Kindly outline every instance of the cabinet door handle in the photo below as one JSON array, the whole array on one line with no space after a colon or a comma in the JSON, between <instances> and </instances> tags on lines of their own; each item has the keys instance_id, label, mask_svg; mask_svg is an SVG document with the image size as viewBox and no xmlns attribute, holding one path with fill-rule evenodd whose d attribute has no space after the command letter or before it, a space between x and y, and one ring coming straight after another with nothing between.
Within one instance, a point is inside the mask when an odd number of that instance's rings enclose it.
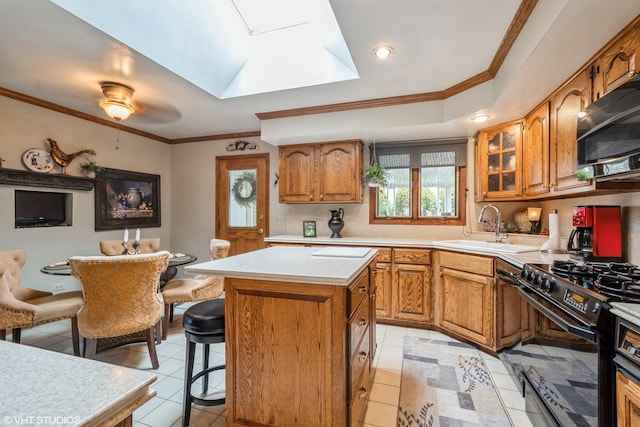
<instances>
[{"instance_id":1,"label":"cabinet door handle","mask_svg":"<svg viewBox=\"0 0 640 427\"><path fill-rule=\"evenodd\" d=\"M362 327L366 325L367 325L367 320L364 318L362 318L357 322L358 326Z\"/></svg>"},{"instance_id":2,"label":"cabinet door handle","mask_svg":"<svg viewBox=\"0 0 640 427\"><path fill-rule=\"evenodd\" d=\"M359 293L366 293L368 291L368 287L366 286L362 286L358 289Z\"/></svg>"},{"instance_id":3,"label":"cabinet door handle","mask_svg":"<svg viewBox=\"0 0 640 427\"><path fill-rule=\"evenodd\" d=\"M358 357L358 361L362 363L366 361L367 357L367 353L365 352L361 352Z\"/></svg>"},{"instance_id":4,"label":"cabinet door handle","mask_svg":"<svg viewBox=\"0 0 640 427\"><path fill-rule=\"evenodd\" d=\"M313 200L313 195L311 194L309 194L309 200Z\"/></svg>"}]
</instances>

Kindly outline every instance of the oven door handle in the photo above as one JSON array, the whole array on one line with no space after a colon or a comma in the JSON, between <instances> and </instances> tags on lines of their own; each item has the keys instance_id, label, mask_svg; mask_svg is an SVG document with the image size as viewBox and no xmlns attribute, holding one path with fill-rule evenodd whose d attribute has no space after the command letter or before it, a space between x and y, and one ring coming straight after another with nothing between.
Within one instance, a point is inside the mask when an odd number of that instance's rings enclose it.
<instances>
[{"instance_id":1,"label":"oven door handle","mask_svg":"<svg viewBox=\"0 0 640 427\"><path fill-rule=\"evenodd\" d=\"M518 290L523 298L539 311L559 326L565 331L586 339L592 342L596 342L597 338L596 333L588 328L570 323L541 304L534 298L530 296L526 289L520 287Z\"/></svg>"}]
</instances>

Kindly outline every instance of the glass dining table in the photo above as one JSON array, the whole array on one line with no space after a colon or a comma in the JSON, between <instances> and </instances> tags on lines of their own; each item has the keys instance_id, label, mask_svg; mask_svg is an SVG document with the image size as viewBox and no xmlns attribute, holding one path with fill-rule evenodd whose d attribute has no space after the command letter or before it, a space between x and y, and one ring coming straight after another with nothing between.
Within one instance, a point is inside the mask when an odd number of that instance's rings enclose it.
<instances>
[{"instance_id":1,"label":"glass dining table","mask_svg":"<svg viewBox=\"0 0 640 427\"><path fill-rule=\"evenodd\" d=\"M179 253L171 253L169 257L169 263L167 269L162 274L160 278L160 291L166 283L177 275L177 267L189 264L197 260L195 255ZM61 261L42 267L40 271L45 274L71 276L71 268L68 261Z\"/></svg>"}]
</instances>

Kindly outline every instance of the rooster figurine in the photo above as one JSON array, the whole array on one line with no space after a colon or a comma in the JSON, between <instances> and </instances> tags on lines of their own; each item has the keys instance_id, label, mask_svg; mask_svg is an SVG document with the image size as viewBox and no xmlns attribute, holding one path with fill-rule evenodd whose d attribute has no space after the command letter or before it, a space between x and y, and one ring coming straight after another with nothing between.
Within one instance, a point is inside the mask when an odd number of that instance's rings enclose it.
<instances>
[{"instance_id":1,"label":"rooster figurine","mask_svg":"<svg viewBox=\"0 0 640 427\"><path fill-rule=\"evenodd\" d=\"M50 147L50 155L54 162L59 165L62 169L62 173L65 174L67 166L76 158L81 155L85 154L96 155L95 151L90 149L80 150L80 151L69 154L66 153L61 150L56 141L49 138L47 138L47 142L49 143Z\"/></svg>"}]
</instances>

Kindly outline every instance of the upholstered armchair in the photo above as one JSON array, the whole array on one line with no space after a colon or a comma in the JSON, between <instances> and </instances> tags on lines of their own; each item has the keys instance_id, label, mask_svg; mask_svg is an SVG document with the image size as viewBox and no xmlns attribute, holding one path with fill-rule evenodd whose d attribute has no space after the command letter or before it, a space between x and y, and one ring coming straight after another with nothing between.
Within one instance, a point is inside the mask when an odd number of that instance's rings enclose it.
<instances>
[{"instance_id":1,"label":"upholstered armchair","mask_svg":"<svg viewBox=\"0 0 640 427\"><path fill-rule=\"evenodd\" d=\"M159 365L155 345L160 335L159 328L163 310L162 296L157 292L160 275L167 267L169 254L166 250L150 254L105 256L70 257L69 261L73 275L81 281L83 286L84 304L77 316L79 333L85 340L84 358L95 358L98 339L117 337L146 331L146 340L153 368L157 369Z\"/></svg>"},{"instance_id":2,"label":"upholstered armchair","mask_svg":"<svg viewBox=\"0 0 640 427\"><path fill-rule=\"evenodd\" d=\"M81 291L70 292L55 294L25 287L21 282L21 271L26 262L26 252L20 248L12 250L0 251L0 339L5 340L7 330L12 330L12 338L13 342L19 343L21 339L21 328L35 326L62 319L71 319L72 338L74 354L79 356L79 340L76 314L83 304L83 299Z\"/></svg>"},{"instance_id":3,"label":"upholstered armchair","mask_svg":"<svg viewBox=\"0 0 640 427\"><path fill-rule=\"evenodd\" d=\"M163 339L167 338L169 322L173 320L173 305L177 303L202 301L219 298L223 291L224 283L224 277L215 275L197 275L193 278L184 278L169 280L165 285L162 291L165 307L163 322L162 335ZM209 247L212 261L228 256L230 246L230 242L222 239L211 239Z\"/></svg>"},{"instance_id":4,"label":"upholstered armchair","mask_svg":"<svg viewBox=\"0 0 640 427\"><path fill-rule=\"evenodd\" d=\"M100 242L100 250L102 254L110 256L117 255L121 255L123 251L122 240L104 240ZM141 239L140 242L139 252L142 254L153 253L158 251L160 246L160 238L154 238L152 239ZM133 240L128 240L128 249L131 254L134 250L133 245Z\"/></svg>"}]
</instances>

